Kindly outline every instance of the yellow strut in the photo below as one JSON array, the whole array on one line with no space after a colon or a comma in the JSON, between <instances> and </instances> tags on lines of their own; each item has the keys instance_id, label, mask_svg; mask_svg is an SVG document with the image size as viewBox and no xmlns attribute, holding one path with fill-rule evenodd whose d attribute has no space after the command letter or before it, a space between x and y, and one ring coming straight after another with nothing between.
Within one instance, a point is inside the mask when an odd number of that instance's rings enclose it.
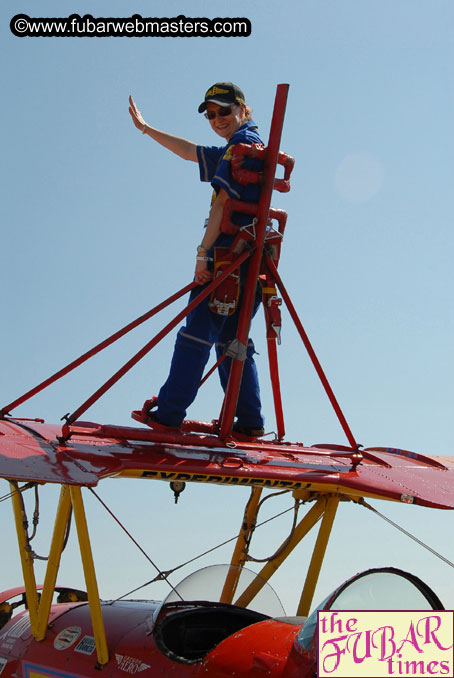
<instances>
[{"instance_id":1,"label":"yellow strut","mask_svg":"<svg viewBox=\"0 0 454 678\"><path fill-rule=\"evenodd\" d=\"M79 486L71 486L70 491L78 537L87 590L89 604L97 652L98 662L102 665L107 663L109 659L104 623L101 608L93 560L81 490Z\"/></svg>"},{"instance_id":2,"label":"yellow strut","mask_svg":"<svg viewBox=\"0 0 454 678\"><path fill-rule=\"evenodd\" d=\"M68 486L62 485L60 495L60 499L57 511L52 539L43 587L39 608L37 629L34 633L35 639L39 641L45 639L51 605L60 564L61 556L63 550L65 535L70 515L71 506L70 493Z\"/></svg>"},{"instance_id":3,"label":"yellow strut","mask_svg":"<svg viewBox=\"0 0 454 678\"><path fill-rule=\"evenodd\" d=\"M246 547L256 522L258 506L262 491L261 487L252 487L251 494L246 506L241 529L236 542L229 569L219 602L231 604L236 590L242 569L246 559Z\"/></svg>"},{"instance_id":4,"label":"yellow strut","mask_svg":"<svg viewBox=\"0 0 454 678\"><path fill-rule=\"evenodd\" d=\"M323 561L329 538L339 502L339 495L330 495L327 499L325 512L321 523L308 570L297 613L298 616L308 616L313 597Z\"/></svg>"},{"instance_id":5,"label":"yellow strut","mask_svg":"<svg viewBox=\"0 0 454 678\"><path fill-rule=\"evenodd\" d=\"M278 555L269 561L236 601L235 604L241 607L247 607L264 585L303 538L317 522L324 511L327 502L326 497L320 497L309 511L296 527L288 543L284 542L278 551Z\"/></svg>"},{"instance_id":6,"label":"yellow strut","mask_svg":"<svg viewBox=\"0 0 454 678\"><path fill-rule=\"evenodd\" d=\"M23 502L21 494L18 488L18 483L9 481L17 535L25 588L26 597L32 631L35 633L37 627L39 603L34 570L33 557L29 545L26 524L26 516L23 507Z\"/></svg>"}]
</instances>

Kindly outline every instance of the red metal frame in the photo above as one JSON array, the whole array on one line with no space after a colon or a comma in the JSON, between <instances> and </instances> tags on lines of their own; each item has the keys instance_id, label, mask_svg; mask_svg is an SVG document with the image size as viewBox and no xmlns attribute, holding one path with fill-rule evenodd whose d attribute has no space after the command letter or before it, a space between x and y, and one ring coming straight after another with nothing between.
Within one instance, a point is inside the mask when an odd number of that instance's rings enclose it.
<instances>
[{"instance_id":1,"label":"red metal frame","mask_svg":"<svg viewBox=\"0 0 454 678\"><path fill-rule=\"evenodd\" d=\"M277 436L278 440L283 440L285 433L285 429L283 409L279 375L278 368L278 362L276 340L274 339L268 339L267 341L270 375L275 411L277 430Z\"/></svg>"},{"instance_id":2,"label":"red metal frame","mask_svg":"<svg viewBox=\"0 0 454 678\"><path fill-rule=\"evenodd\" d=\"M264 174L264 184L262 188L257 212L256 235L256 248L250 263L245 289L243 295L242 308L238 326L237 339L245 347L247 343L257 281L260 270L267 222L274 182L289 85L282 84L277 87L276 96L266 156ZM225 438L231 430L236 408L244 363L242 359L233 359L222 413L220 419L220 437Z\"/></svg>"},{"instance_id":3,"label":"red metal frame","mask_svg":"<svg viewBox=\"0 0 454 678\"><path fill-rule=\"evenodd\" d=\"M65 417L66 421L62 428L62 435L60 442L68 440L71 435L70 425L76 421L82 414L133 367L177 325L183 319L210 294L216 287L222 283L225 278L250 256L251 251L245 251L211 283L184 309L178 314L140 350L109 379L81 405L69 416Z\"/></svg>"},{"instance_id":4,"label":"red metal frame","mask_svg":"<svg viewBox=\"0 0 454 678\"><path fill-rule=\"evenodd\" d=\"M263 181L259 203L255 205L230 200L222 223L228 231L231 212L240 209L255 217L255 234L239 232L237 237L249 241L249 249L245 250L182 311L70 415L66 415L59 443L65 443L72 435L71 425L93 404L123 376L200 303L206 299L247 257L251 257L243 298L237 333L237 342L246 349L257 282L260 273L264 273L277 285L317 372L351 447L356 450L358 446L280 277L277 271L281 242L287 217L286 211L269 207L273 190L286 191L290 189L289 181L294 159L279 150L289 85L281 84L277 88L269 139L267 147L240 145L235 149L232 172L244 173L241 166L244 155L259 154L264 160L264 173L254 173L253 182ZM10 411L62 377L188 292L198 285L192 282L48 378L0 410L0 419L9 415ZM233 358L230 376L219 419L219 437L224 441L228 436L232 427L242 375L244 355ZM284 418L279 378L276 339L267 336L269 363L277 427L277 438L282 441L285 432ZM270 218L278 221L279 231L270 237L267 228ZM277 163L284 166L284 179L275 179ZM203 379L202 384L225 357L221 357ZM263 248L266 243L277 249L273 256Z\"/></svg>"},{"instance_id":5,"label":"red metal frame","mask_svg":"<svg viewBox=\"0 0 454 678\"><path fill-rule=\"evenodd\" d=\"M58 380L113 343L165 308L170 304L177 300L197 286L196 282L192 282L138 318L122 328L106 339L101 342L78 358L9 404L3 407L0 411L0 417L8 414L11 410L20 405L53 383Z\"/></svg>"},{"instance_id":6,"label":"red metal frame","mask_svg":"<svg viewBox=\"0 0 454 678\"><path fill-rule=\"evenodd\" d=\"M285 302L288 310L304 343L306 349L320 379L347 438L352 448L358 448L358 445L345 418L332 389L329 383L307 335L290 298L274 263L270 256L266 255L266 264L270 273L274 279Z\"/></svg>"}]
</instances>

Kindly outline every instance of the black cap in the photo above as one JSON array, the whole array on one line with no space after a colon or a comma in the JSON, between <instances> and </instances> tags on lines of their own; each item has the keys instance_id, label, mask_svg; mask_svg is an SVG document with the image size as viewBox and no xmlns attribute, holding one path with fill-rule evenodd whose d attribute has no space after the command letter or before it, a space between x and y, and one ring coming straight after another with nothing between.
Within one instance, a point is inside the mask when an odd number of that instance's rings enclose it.
<instances>
[{"instance_id":1,"label":"black cap","mask_svg":"<svg viewBox=\"0 0 454 678\"><path fill-rule=\"evenodd\" d=\"M234 104L245 104L245 98L241 89L232 82L217 82L207 90L204 101L200 105L197 112L201 113L205 111L208 102L211 102L221 106L228 106Z\"/></svg>"}]
</instances>

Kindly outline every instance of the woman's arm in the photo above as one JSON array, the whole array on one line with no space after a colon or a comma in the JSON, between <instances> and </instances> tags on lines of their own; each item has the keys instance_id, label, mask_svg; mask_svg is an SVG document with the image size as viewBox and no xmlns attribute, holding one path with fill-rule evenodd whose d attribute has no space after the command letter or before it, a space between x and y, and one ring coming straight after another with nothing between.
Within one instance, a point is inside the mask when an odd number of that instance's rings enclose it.
<instances>
[{"instance_id":1,"label":"woman's arm","mask_svg":"<svg viewBox=\"0 0 454 678\"><path fill-rule=\"evenodd\" d=\"M223 215L224 205L229 196L225 190L221 189L211 207L208 221L206 229L201 245L205 250L205 252L199 252L197 256L195 274L195 280L200 284L204 284L211 280L213 276L212 271L208 270L207 263L204 259L208 251L221 233L220 226Z\"/></svg>"},{"instance_id":2,"label":"woman's arm","mask_svg":"<svg viewBox=\"0 0 454 678\"><path fill-rule=\"evenodd\" d=\"M164 147L186 160L198 162L196 149L197 145L190 141L167 133L154 128L147 124L130 95L129 100L130 105L129 110L132 120L137 129L148 135Z\"/></svg>"}]
</instances>

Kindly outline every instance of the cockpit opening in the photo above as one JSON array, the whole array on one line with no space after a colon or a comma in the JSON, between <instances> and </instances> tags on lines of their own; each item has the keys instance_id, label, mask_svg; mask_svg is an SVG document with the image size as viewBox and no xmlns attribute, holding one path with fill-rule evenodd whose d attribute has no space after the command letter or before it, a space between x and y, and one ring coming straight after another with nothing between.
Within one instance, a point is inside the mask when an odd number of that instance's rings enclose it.
<instances>
[{"instance_id":1,"label":"cockpit opening","mask_svg":"<svg viewBox=\"0 0 454 678\"><path fill-rule=\"evenodd\" d=\"M168 605L166 614L159 619L154 630L155 641L160 651L174 661L182 663L195 663L201 660L224 639L252 624L269 619L267 615L232 605L202 601L193 601L189 603L177 603Z\"/></svg>"}]
</instances>

